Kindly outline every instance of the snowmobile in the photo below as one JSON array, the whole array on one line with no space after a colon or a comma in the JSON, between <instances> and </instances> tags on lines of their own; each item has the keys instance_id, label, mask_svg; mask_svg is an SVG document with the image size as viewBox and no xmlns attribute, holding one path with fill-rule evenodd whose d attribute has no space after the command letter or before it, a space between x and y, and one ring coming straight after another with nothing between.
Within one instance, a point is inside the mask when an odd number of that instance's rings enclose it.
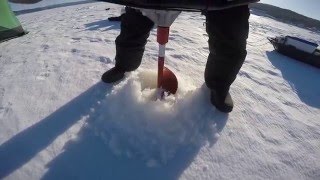
<instances>
[{"instance_id":1,"label":"snowmobile","mask_svg":"<svg viewBox=\"0 0 320 180\"><path fill-rule=\"evenodd\" d=\"M270 42L274 47L276 51L282 54L297 60L311 65L320 68L320 46L317 44L300 38L289 36L280 36L276 37L267 37Z\"/></svg>"}]
</instances>

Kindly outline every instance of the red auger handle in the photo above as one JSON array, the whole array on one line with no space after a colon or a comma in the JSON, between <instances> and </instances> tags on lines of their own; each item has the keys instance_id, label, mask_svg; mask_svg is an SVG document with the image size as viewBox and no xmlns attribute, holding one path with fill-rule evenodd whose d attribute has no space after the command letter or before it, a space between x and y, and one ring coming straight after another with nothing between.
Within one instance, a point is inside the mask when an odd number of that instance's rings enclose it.
<instances>
[{"instance_id":1,"label":"red auger handle","mask_svg":"<svg viewBox=\"0 0 320 180\"><path fill-rule=\"evenodd\" d=\"M163 71L164 67L165 51L165 45L168 41L169 37L169 27L164 27L158 26L157 31L157 41L159 44L158 64L158 76L157 87L160 88L162 87Z\"/></svg>"},{"instance_id":2,"label":"red auger handle","mask_svg":"<svg viewBox=\"0 0 320 180\"><path fill-rule=\"evenodd\" d=\"M157 42L162 45L164 45L168 42L169 36L169 27L164 27L158 26L157 31Z\"/></svg>"}]
</instances>

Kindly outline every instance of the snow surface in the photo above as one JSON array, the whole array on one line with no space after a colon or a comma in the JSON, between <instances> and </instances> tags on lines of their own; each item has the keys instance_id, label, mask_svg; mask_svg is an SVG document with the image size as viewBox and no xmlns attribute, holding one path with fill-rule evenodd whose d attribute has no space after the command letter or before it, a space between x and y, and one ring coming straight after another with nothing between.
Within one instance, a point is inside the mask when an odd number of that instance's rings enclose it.
<instances>
[{"instance_id":1,"label":"snow surface","mask_svg":"<svg viewBox=\"0 0 320 180\"><path fill-rule=\"evenodd\" d=\"M18 11L32 9L30 10L37 8L47 8L56 5L67 5L69 3L92 2L96 0L41 0L40 2L32 4L26 4L12 3L10 2L11 9L14 11Z\"/></svg>"},{"instance_id":2,"label":"snow surface","mask_svg":"<svg viewBox=\"0 0 320 180\"><path fill-rule=\"evenodd\" d=\"M123 81L110 85L101 82L100 77L103 72L114 66L115 45L114 41L119 32L120 25L116 22L108 22L107 17L119 15L121 7L106 3L91 3L39 11L18 16L24 28L31 32L27 35L0 44L0 179L178 179L195 180L212 179L320 179L320 70L276 53L266 39L267 36L284 35L297 36L320 43L319 34L252 13L250 21L250 36L248 40L248 57L231 90L235 103L235 110L229 114L220 113L209 103L209 92L204 84L203 73L208 53L207 36L203 24L205 18L198 13L182 13L171 28L171 35L166 54L166 65L178 76L179 86L177 94L162 101L155 100L155 72L157 68L157 46L154 29L149 38L142 64L138 70L127 74Z\"/></svg>"}]
</instances>

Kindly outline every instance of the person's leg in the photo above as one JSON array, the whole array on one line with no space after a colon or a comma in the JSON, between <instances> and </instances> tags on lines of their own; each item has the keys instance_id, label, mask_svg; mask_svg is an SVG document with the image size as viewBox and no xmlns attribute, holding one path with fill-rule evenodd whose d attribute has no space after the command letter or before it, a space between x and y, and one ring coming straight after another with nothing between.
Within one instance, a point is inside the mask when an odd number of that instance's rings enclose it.
<instances>
[{"instance_id":1,"label":"person's leg","mask_svg":"<svg viewBox=\"0 0 320 180\"><path fill-rule=\"evenodd\" d=\"M140 66L146 43L149 36L150 32L154 25L154 23L148 18L142 15L140 11L130 8L126 8L126 13L122 15L121 24L121 30L120 34L116 39L115 44L116 42L116 55L115 60L116 62L115 67L108 71L103 74L102 79L103 81L108 83L118 81L124 77L124 72L136 70Z\"/></svg>"},{"instance_id":2,"label":"person's leg","mask_svg":"<svg viewBox=\"0 0 320 180\"><path fill-rule=\"evenodd\" d=\"M210 53L207 62L205 73L205 80L206 84L211 90L211 101L220 111L227 112L232 111L233 103L229 91L230 86L236 78L237 75L244 61L247 54L246 47L246 41L248 37L249 27L249 15L250 15L248 6L240 6L228 9L207 12L207 32L209 36L209 49Z\"/></svg>"}]
</instances>

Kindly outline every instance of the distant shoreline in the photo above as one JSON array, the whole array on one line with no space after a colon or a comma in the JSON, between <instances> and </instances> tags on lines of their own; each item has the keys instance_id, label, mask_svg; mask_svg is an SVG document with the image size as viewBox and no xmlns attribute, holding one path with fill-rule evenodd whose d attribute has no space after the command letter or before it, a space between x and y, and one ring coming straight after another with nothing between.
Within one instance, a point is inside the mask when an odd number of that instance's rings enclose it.
<instances>
[{"instance_id":1,"label":"distant shoreline","mask_svg":"<svg viewBox=\"0 0 320 180\"><path fill-rule=\"evenodd\" d=\"M316 19L314 19L310 17L305 16L291 10L280 8L279 7L267 4L259 3L255 3L250 5L250 8L259 11L258 13L263 16L275 19L275 20L289 24L304 28L306 28L313 31L320 31L320 21Z\"/></svg>"},{"instance_id":2,"label":"distant shoreline","mask_svg":"<svg viewBox=\"0 0 320 180\"><path fill-rule=\"evenodd\" d=\"M250 5L251 9L260 11L259 15L260 15L275 19L282 22L294 25L299 27L306 28L313 31L320 31L320 21L300 14L293 11L277 7L272 5L260 3L255 3ZM45 10L57 8L83 4L94 3L98 2L100 1L84 0L80 0L75 2L70 2L59 4L53 5L49 5L45 7L39 7L22 10L20 10L14 11L16 15L18 15L30 13Z\"/></svg>"},{"instance_id":3,"label":"distant shoreline","mask_svg":"<svg viewBox=\"0 0 320 180\"><path fill-rule=\"evenodd\" d=\"M21 15L24 14L31 13L44 10L52 9L56 8L72 6L77 5L93 3L99 2L98 1L82 0L83 1L72 2L59 4L46 6L47 7L39 7L22 10L18 10L13 12L17 15Z\"/></svg>"}]
</instances>

